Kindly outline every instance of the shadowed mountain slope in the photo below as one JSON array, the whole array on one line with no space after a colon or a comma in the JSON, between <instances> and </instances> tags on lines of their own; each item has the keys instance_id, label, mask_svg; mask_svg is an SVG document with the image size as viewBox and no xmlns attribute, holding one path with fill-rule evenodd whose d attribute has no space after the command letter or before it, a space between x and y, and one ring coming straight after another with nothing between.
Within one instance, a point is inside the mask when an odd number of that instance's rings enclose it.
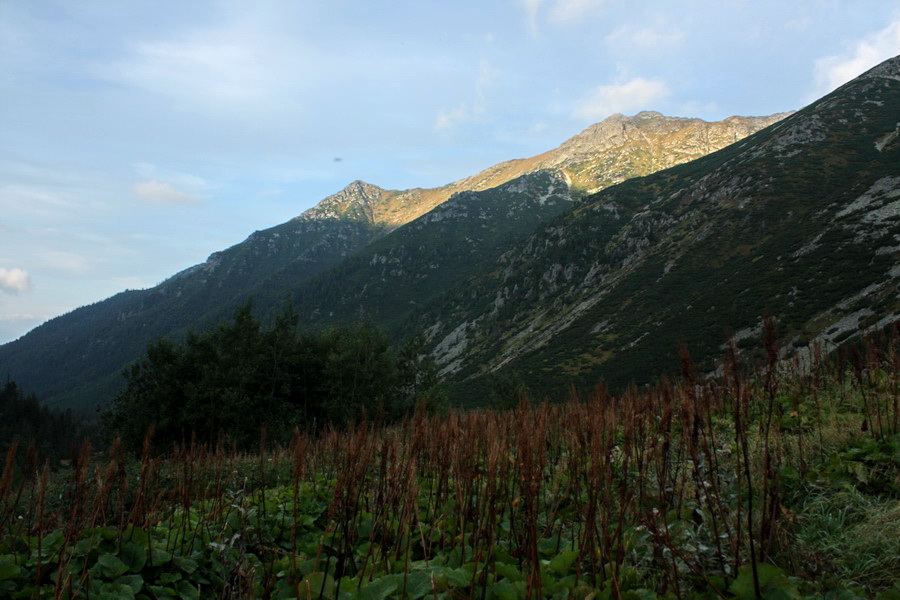
<instances>
[{"instance_id":1,"label":"shadowed mountain slope","mask_svg":"<svg viewBox=\"0 0 900 600\"><path fill-rule=\"evenodd\" d=\"M107 401L121 384L120 369L140 355L148 343L162 335L178 338L191 329L203 329L229 316L236 306L253 295L258 311L270 315L292 297L308 324L320 324L364 316L399 333L419 309L493 264L515 241L531 233L541 222L564 212L584 193L706 154L784 117L734 117L715 123L645 112L629 118L617 114L572 138L554 150L532 158L509 161L441 188L395 191L356 181L291 221L251 235L244 242L210 256L206 262L183 271L151 289L126 292L51 320L14 342L0 346L0 370L53 405L87 408Z\"/></svg>"},{"instance_id":2,"label":"shadowed mountain slope","mask_svg":"<svg viewBox=\"0 0 900 600\"><path fill-rule=\"evenodd\" d=\"M516 369L538 392L557 393L571 381L589 387L602 378L613 385L647 381L678 367L677 346L683 341L706 369L714 369L728 331L739 341L758 346L760 318L769 314L777 319L781 333L791 340L786 355L817 339L832 347L866 328L884 327L900 318L900 121L900 59L895 57L792 116L729 147L692 162L617 185L590 196L507 250L494 266L424 308L409 330L425 329L444 372L477 402L487 380L498 371Z\"/></svg>"}]
</instances>

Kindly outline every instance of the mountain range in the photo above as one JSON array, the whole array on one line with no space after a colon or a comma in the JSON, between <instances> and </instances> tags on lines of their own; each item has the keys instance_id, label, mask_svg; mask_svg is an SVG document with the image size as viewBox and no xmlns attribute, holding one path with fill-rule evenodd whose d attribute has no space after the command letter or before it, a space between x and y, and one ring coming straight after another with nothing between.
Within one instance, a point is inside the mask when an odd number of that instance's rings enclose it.
<instances>
[{"instance_id":1,"label":"mountain range","mask_svg":"<svg viewBox=\"0 0 900 600\"><path fill-rule=\"evenodd\" d=\"M763 315L775 317L788 355L818 341L833 346L850 340L860 329L884 327L900 319L900 58L893 58L796 113L757 117L733 117L714 123L644 112L631 117L613 115L542 155L502 163L465 179L435 189L387 190L358 180L287 223L263 231L150 289L128 291L46 322L20 339L0 347L0 370L54 405L84 409L107 402L121 384L121 368L141 354L149 341L164 335L176 338L219 321L252 296L257 313L270 316L290 302L307 328L365 318L398 337L423 335L458 403L482 403L493 379L515 373L538 395L564 395L569 385L586 388L602 380L614 386L646 382L677 368L677 347L684 342L703 369L712 370L729 334L741 347L755 345Z\"/></svg>"}]
</instances>

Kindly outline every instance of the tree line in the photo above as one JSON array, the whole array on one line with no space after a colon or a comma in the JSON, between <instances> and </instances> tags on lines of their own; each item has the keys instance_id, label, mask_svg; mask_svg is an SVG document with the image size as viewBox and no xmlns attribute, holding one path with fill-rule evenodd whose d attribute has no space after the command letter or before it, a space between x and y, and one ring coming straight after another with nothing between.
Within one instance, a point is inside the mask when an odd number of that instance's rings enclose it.
<instances>
[{"instance_id":1,"label":"tree line","mask_svg":"<svg viewBox=\"0 0 900 600\"><path fill-rule=\"evenodd\" d=\"M369 324L342 325L319 331L300 331L296 314L289 307L267 328L254 316L251 303L238 307L232 319L207 332L190 332L180 344L163 337L149 345L143 357L124 371L126 385L101 416L107 433L120 436L126 445L139 448L147 430L153 428L155 445L190 442L215 443L224 435L239 448L256 447L263 427L271 440L286 439L294 428L314 431L328 424L345 424L357 421L363 414L388 421L401 417L420 403L433 408L445 402L434 362L424 354L424 340L416 337L394 347L385 332Z\"/></svg>"},{"instance_id":2,"label":"tree line","mask_svg":"<svg viewBox=\"0 0 900 600\"><path fill-rule=\"evenodd\" d=\"M42 460L49 459L55 465L57 461L70 459L79 449L83 441L96 433L92 423L73 415L71 410L63 411L42 405L34 394L26 394L15 381L7 380L0 390L0 456L5 456L12 445L17 443L19 450L16 454L20 464L30 455L37 456ZM38 452L25 451L31 447Z\"/></svg>"}]
</instances>

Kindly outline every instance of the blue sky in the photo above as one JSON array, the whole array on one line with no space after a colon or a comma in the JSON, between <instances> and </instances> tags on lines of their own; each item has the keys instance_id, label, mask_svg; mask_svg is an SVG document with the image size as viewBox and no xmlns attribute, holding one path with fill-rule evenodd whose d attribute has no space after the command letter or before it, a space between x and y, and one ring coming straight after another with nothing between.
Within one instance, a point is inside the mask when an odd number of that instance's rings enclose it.
<instances>
[{"instance_id":1,"label":"blue sky","mask_svg":"<svg viewBox=\"0 0 900 600\"><path fill-rule=\"evenodd\" d=\"M504 160L542 153L610 114L646 110L716 120L732 115L761 115L798 108L900 51L900 6L893 0L682 0L458 0L434 3L420 0L100 1L3 0L0 4L0 343L14 339L45 320L123 290L150 286L261 229L287 221L357 178L390 189L439 186Z\"/></svg>"}]
</instances>

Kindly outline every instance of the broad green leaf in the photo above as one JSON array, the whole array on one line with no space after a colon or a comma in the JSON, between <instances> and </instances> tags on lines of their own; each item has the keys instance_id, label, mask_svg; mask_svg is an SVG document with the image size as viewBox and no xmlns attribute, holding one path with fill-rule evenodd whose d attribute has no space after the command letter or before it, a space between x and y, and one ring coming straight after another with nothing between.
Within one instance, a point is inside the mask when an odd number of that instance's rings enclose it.
<instances>
[{"instance_id":1,"label":"broad green leaf","mask_svg":"<svg viewBox=\"0 0 900 600\"><path fill-rule=\"evenodd\" d=\"M311 558L298 562L298 568L301 574L309 576L314 570L316 562L316 558Z\"/></svg>"},{"instance_id":2,"label":"broad green leaf","mask_svg":"<svg viewBox=\"0 0 900 600\"><path fill-rule=\"evenodd\" d=\"M415 600L428 596L432 594L432 575L431 571L418 570L409 573L406 583L406 597Z\"/></svg>"},{"instance_id":3,"label":"broad green leaf","mask_svg":"<svg viewBox=\"0 0 900 600\"><path fill-rule=\"evenodd\" d=\"M129 600L135 598L135 594L131 586L126 584L109 582L103 582L99 588L99 598L102 600Z\"/></svg>"},{"instance_id":4,"label":"broad green leaf","mask_svg":"<svg viewBox=\"0 0 900 600\"><path fill-rule=\"evenodd\" d=\"M192 574L198 567L198 563L194 559L177 556L174 556L172 560L175 565L183 571L188 574Z\"/></svg>"},{"instance_id":5,"label":"broad green leaf","mask_svg":"<svg viewBox=\"0 0 900 600\"><path fill-rule=\"evenodd\" d=\"M131 572L138 573L143 569L147 561L147 552L146 548L132 542L125 542L122 546L118 554L119 559L126 564Z\"/></svg>"},{"instance_id":6,"label":"broad green leaf","mask_svg":"<svg viewBox=\"0 0 900 600\"><path fill-rule=\"evenodd\" d=\"M42 553L44 557L54 553L58 552L62 546L65 540L65 536L62 530L58 530L52 532L44 537L42 541Z\"/></svg>"},{"instance_id":7,"label":"broad green leaf","mask_svg":"<svg viewBox=\"0 0 900 600\"><path fill-rule=\"evenodd\" d=\"M362 586L360 590L360 600L383 600L395 591L402 583L398 576L394 575L387 575L370 582Z\"/></svg>"},{"instance_id":8,"label":"broad green leaf","mask_svg":"<svg viewBox=\"0 0 900 600\"><path fill-rule=\"evenodd\" d=\"M457 569L450 568L445 571L449 584L455 587L468 587L472 580L472 572L463 568L455 568Z\"/></svg>"},{"instance_id":9,"label":"broad green leaf","mask_svg":"<svg viewBox=\"0 0 900 600\"><path fill-rule=\"evenodd\" d=\"M565 547L568 544L558 535L552 537L541 539L538 543L538 549L542 556L546 557L555 556L561 548Z\"/></svg>"},{"instance_id":10,"label":"broad green leaf","mask_svg":"<svg viewBox=\"0 0 900 600\"><path fill-rule=\"evenodd\" d=\"M130 525L122 534L121 538L127 541L146 548L150 543L150 535L144 530Z\"/></svg>"},{"instance_id":11,"label":"broad green leaf","mask_svg":"<svg viewBox=\"0 0 900 600\"><path fill-rule=\"evenodd\" d=\"M570 574L560 578L557 582L557 585L563 588L570 590L574 590L579 582L584 580L584 576L580 577L575 574Z\"/></svg>"},{"instance_id":12,"label":"broad green leaf","mask_svg":"<svg viewBox=\"0 0 900 600\"><path fill-rule=\"evenodd\" d=\"M128 565L112 554L103 554L98 557L97 564L90 570L93 574L101 576L107 579L114 579L126 573L129 569Z\"/></svg>"},{"instance_id":13,"label":"broad green leaf","mask_svg":"<svg viewBox=\"0 0 900 600\"><path fill-rule=\"evenodd\" d=\"M200 596L198 587L193 583L187 580L182 580L177 584L177 589L179 596L182 600L199 600Z\"/></svg>"},{"instance_id":14,"label":"broad green leaf","mask_svg":"<svg viewBox=\"0 0 900 600\"><path fill-rule=\"evenodd\" d=\"M168 563L172 558L172 554L169 552L157 547L153 547L148 558L148 564L151 566L159 566Z\"/></svg>"},{"instance_id":15,"label":"broad green leaf","mask_svg":"<svg viewBox=\"0 0 900 600\"><path fill-rule=\"evenodd\" d=\"M91 536L87 538L79 540L73 547L72 555L78 557L85 557L93 550L97 548L98 544L101 539L99 535L95 536Z\"/></svg>"},{"instance_id":16,"label":"broad green leaf","mask_svg":"<svg viewBox=\"0 0 900 600\"><path fill-rule=\"evenodd\" d=\"M177 600L174 589L163 586L156 585L152 585L147 587L157 600Z\"/></svg>"},{"instance_id":17,"label":"broad green leaf","mask_svg":"<svg viewBox=\"0 0 900 600\"><path fill-rule=\"evenodd\" d=\"M518 581L523 580L524 576L515 564L497 563L495 566L497 574L511 581Z\"/></svg>"},{"instance_id":18,"label":"broad green leaf","mask_svg":"<svg viewBox=\"0 0 900 600\"><path fill-rule=\"evenodd\" d=\"M144 585L144 581L142 576L138 574L133 574L129 575L124 575L116 579L114 583L121 584L130 586L134 594L138 594Z\"/></svg>"},{"instance_id":19,"label":"broad green leaf","mask_svg":"<svg viewBox=\"0 0 900 600\"><path fill-rule=\"evenodd\" d=\"M321 590L321 596L329 599L334 600L335 584L333 577L329 574L321 572L313 572L305 577L300 583L300 588L303 593L309 592L314 597L318 597Z\"/></svg>"},{"instance_id":20,"label":"broad green leaf","mask_svg":"<svg viewBox=\"0 0 900 600\"><path fill-rule=\"evenodd\" d=\"M87 556L90 551L99 547L104 540L99 528L83 530L80 535L80 539L75 543L73 552L74 556L78 556L83 557Z\"/></svg>"},{"instance_id":21,"label":"broad green leaf","mask_svg":"<svg viewBox=\"0 0 900 600\"><path fill-rule=\"evenodd\" d=\"M499 600L519 600L525 598L526 586L524 581L515 582L511 582L507 580L501 580L494 585L492 590L495 596Z\"/></svg>"},{"instance_id":22,"label":"broad green leaf","mask_svg":"<svg viewBox=\"0 0 900 600\"><path fill-rule=\"evenodd\" d=\"M17 579L21 574L21 569L19 566L10 564L0 565L0 581L4 581L12 579Z\"/></svg>"},{"instance_id":23,"label":"broad green leaf","mask_svg":"<svg viewBox=\"0 0 900 600\"><path fill-rule=\"evenodd\" d=\"M579 556L579 551L575 550L567 550L569 551L564 551L551 560L549 564L550 569L560 576L568 574L573 564Z\"/></svg>"},{"instance_id":24,"label":"broad green leaf","mask_svg":"<svg viewBox=\"0 0 900 600\"><path fill-rule=\"evenodd\" d=\"M165 572L160 574L159 579L159 583L166 584L172 584L176 583L182 579L182 574L179 572Z\"/></svg>"},{"instance_id":25,"label":"broad green leaf","mask_svg":"<svg viewBox=\"0 0 900 600\"><path fill-rule=\"evenodd\" d=\"M781 569L766 563L757 563L757 571L761 596L765 600L801 600L801 596L794 585ZM741 600L752 600L756 598L754 587L752 565L744 565L739 570L739 575L732 583L728 590Z\"/></svg>"},{"instance_id":26,"label":"broad green leaf","mask_svg":"<svg viewBox=\"0 0 900 600\"><path fill-rule=\"evenodd\" d=\"M371 536L373 525L373 520L370 516L369 518L363 520L357 525L357 529L356 534L359 539L367 539Z\"/></svg>"}]
</instances>

